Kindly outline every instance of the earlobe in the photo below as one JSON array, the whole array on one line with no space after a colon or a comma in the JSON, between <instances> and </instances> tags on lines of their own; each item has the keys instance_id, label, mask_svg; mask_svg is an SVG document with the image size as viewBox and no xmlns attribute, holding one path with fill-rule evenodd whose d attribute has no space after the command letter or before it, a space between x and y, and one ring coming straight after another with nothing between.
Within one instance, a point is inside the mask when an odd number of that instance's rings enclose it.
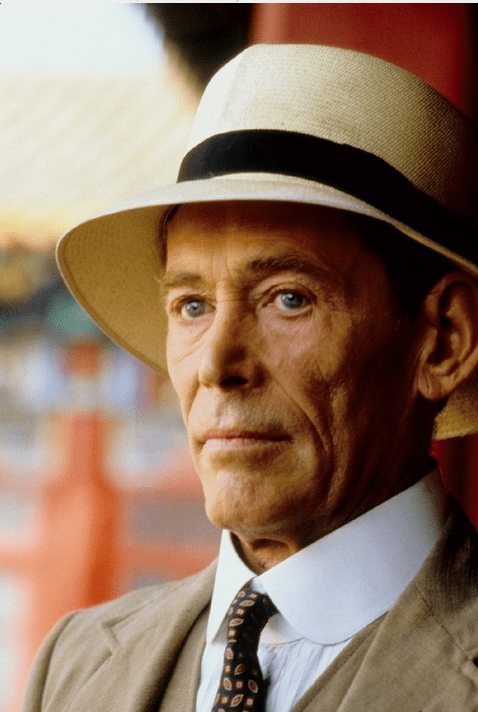
<instances>
[{"instance_id":1,"label":"earlobe","mask_svg":"<svg viewBox=\"0 0 478 712\"><path fill-rule=\"evenodd\" d=\"M478 283L470 276L462 272L453 272L444 276L432 289L423 302L421 315L422 321L422 345L417 380L418 390L426 400L437 402L450 396L462 382L469 377L478 364Z\"/></svg>"}]
</instances>

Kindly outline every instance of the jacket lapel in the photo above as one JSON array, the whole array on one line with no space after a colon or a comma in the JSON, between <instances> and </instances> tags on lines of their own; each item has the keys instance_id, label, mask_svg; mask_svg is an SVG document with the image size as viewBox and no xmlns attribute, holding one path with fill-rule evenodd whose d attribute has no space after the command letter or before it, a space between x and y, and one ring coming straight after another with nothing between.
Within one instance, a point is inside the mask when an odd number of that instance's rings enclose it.
<instances>
[{"instance_id":1,"label":"jacket lapel","mask_svg":"<svg viewBox=\"0 0 478 712\"><path fill-rule=\"evenodd\" d=\"M177 585L172 584L166 594L153 598L138 610L124 617L103 622L98 633L100 644L91 654L97 658L99 666L76 696L67 712L90 712L96 708L108 712L144 712L155 709L185 638L198 617L209 604L213 588L215 564L199 575Z\"/></svg>"},{"instance_id":2,"label":"jacket lapel","mask_svg":"<svg viewBox=\"0 0 478 712\"><path fill-rule=\"evenodd\" d=\"M197 693L199 685L201 664L206 640L206 631L209 614L209 607L198 618L182 648L179 656L164 693L161 697L160 703L155 712L191 712L195 712Z\"/></svg>"}]
</instances>

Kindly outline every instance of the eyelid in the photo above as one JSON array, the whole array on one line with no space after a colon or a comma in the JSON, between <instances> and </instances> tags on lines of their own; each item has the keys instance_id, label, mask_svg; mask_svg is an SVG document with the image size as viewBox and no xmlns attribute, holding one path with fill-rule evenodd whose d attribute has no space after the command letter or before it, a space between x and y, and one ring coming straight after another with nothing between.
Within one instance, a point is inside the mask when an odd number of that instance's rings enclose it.
<instances>
[{"instance_id":1,"label":"eyelid","mask_svg":"<svg viewBox=\"0 0 478 712\"><path fill-rule=\"evenodd\" d=\"M207 300L207 296L204 292L194 287L174 286L165 290L164 295L164 301L165 305L174 305L178 303L192 300L205 301Z\"/></svg>"}]
</instances>

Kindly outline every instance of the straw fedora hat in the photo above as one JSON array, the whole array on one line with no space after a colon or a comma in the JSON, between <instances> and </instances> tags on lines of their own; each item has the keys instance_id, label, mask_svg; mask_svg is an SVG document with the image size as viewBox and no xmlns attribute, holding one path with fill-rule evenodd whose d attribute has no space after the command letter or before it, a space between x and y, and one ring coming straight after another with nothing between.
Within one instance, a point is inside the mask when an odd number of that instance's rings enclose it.
<instances>
[{"instance_id":1,"label":"straw fedora hat","mask_svg":"<svg viewBox=\"0 0 478 712\"><path fill-rule=\"evenodd\" d=\"M171 206L184 203L233 200L269 200L321 205L368 215L391 224L403 233L442 255L478 279L477 177L478 143L476 134L466 119L440 94L413 75L382 60L354 51L314 45L257 45L246 50L222 68L210 82L199 105L188 148L176 184L159 188L121 203L70 230L58 244L58 262L65 281L74 296L103 331L124 348L153 367L165 373L165 318L159 298L157 236L162 232L164 218ZM478 431L478 379L476 375L458 389L437 419L436 440Z\"/></svg>"}]
</instances>

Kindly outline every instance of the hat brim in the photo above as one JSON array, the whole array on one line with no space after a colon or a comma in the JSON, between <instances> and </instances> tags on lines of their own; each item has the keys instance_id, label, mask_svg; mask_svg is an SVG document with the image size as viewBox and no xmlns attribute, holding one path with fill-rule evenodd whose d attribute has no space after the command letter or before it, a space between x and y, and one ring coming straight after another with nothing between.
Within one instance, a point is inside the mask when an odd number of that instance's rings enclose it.
<instances>
[{"instance_id":1,"label":"hat brim","mask_svg":"<svg viewBox=\"0 0 478 712\"><path fill-rule=\"evenodd\" d=\"M164 216L172 205L219 201L276 201L322 206L367 215L390 224L409 237L426 246L448 259L459 268L478 278L478 266L364 201L330 186L305 179L277 174L245 173L179 183L159 188L127 200L78 225L63 236L58 245L57 258L62 275L72 294L95 322L113 341L156 370L167 374L166 349L166 318L160 296L159 276L161 271L157 241L162 232ZM476 432L478 428L476 405L477 384L475 377L459 388L437 419L435 439L442 439Z\"/></svg>"}]
</instances>

